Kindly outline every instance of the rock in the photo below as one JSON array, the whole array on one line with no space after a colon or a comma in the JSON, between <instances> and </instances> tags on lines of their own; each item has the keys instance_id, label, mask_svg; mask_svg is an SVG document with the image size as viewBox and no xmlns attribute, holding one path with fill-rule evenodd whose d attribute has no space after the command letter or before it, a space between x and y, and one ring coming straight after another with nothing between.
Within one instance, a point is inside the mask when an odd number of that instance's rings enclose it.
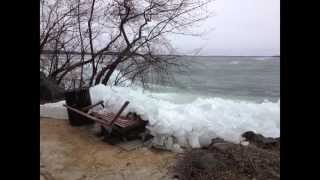
<instances>
[{"instance_id":1,"label":"rock","mask_svg":"<svg viewBox=\"0 0 320 180\"><path fill-rule=\"evenodd\" d=\"M180 155L174 168L174 173L178 175L179 179L203 179L196 177L205 177L204 179L226 180L242 180L265 179L269 179L280 180L280 153L279 149L265 149L255 146L244 146L219 139L215 139L209 147L205 149L192 149Z\"/></svg>"},{"instance_id":2,"label":"rock","mask_svg":"<svg viewBox=\"0 0 320 180\"><path fill-rule=\"evenodd\" d=\"M203 154L202 156L198 158L193 160L192 165L197 168L200 169L207 170L209 171L215 169L215 170L225 168L226 166L223 162L217 159L211 154L207 153L208 154Z\"/></svg>"},{"instance_id":3,"label":"rock","mask_svg":"<svg viewBox=\"0 0 320 180\"><path fill-rule=\"evenodd\" d=\"M266 149L279 148L280 144L280 137L277 138L265 137L263 135L259 134L257 134L251 131L248 131L244 133L243 132L242 137L246 139L246 141L250 142L252 144L256 145L258 147Z\"/></svg>"},{"instance_id":4,"label":"rock","mask_svg":"<svg viewBox=\"0 0 320 180\"><path fill-rule=\"evenodd\" d=\"M40 72L40 101L56 101L64 99L64 89L58 85L57 84L57 83L50 79L46 77L44 73L42 72Z\"/></svg>"},{"instance_id":5,"label":"rock","mask_svg":"<svg viewBox=\"0 0 320 180\"><path fill-rule=\"evenodd\" d=\"M222 143L216 143L211 145L210 148L210 149L215 148L221 151L226 151L234 147L235 146L236 146L235 144L224 142L220 142Z\"/></svg>"},{"instance_id":6,"label":"rock","mask_svg":"<svg viewBox=\"0 0 320 180\"><path fill-rule=\"evenodd\" d=\"M220 143L227 142L221 138L215 138L211 140L211 144Z\"/></svg>"}]
</instances>

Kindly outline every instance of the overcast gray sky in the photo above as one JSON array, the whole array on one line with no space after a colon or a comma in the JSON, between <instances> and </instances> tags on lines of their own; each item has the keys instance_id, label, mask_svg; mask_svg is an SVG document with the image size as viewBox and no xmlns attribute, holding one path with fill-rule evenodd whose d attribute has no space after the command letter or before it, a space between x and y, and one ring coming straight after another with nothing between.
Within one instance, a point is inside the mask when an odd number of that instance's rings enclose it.
<instances>
[{"instance_id":1,"label":"overcast gray sky","mask_svg":"<svg viewBox=\"0 0 320 180\"><path fill-rule=\"evenodd\" d=\"M201 23L195 30L207 31L207 33L200 38L198 37L189 37L177 35L172 36L169 38L174 46L180 54L194 54L201 48L200 55L271 55L280 55L280 0L217 0L209 7L216 12L214 16Z\"/></svg>"}]
</instances>

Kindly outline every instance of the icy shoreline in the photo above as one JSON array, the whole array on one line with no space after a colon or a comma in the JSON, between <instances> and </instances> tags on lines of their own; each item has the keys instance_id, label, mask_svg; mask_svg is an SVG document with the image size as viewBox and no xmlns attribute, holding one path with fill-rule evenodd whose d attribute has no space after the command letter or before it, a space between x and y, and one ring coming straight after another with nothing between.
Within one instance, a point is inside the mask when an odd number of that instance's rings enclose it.
<instances>
[{"instance_id":1,"label":"icy shoreline","mask_svg":"<svg viewBox=\"0 0 320 180\"><path fill-rule=\"evenodd\" d=\"M147 127L155 138L155 143L165 145L169 149L172 147L178 148L178 146L198 148L208 145L213 138L219 137L231 142L239 143L241 134L246 131L253 131L268 137L280 137L280 100L276 103L268 102L256 103L241 101L236 101L219 98L206 98L208 99L199 98L189 103L183 104L177 104L171 101L162 99L154 93L141 91L143 90L139 88L119 87L113 87L100 85L90 88L90 92L92 103L95 103L101 100L105 101L105 106L110 111L117 112L125 101L130 101L129 105L123 114L130 112L136 112L142 119L150 121ZM61 105L65 102L60 102L40 105L40 115L44 117L49 117L61 119L67 119L67 114L66 109Z\"/></svg>"}]
</instances>

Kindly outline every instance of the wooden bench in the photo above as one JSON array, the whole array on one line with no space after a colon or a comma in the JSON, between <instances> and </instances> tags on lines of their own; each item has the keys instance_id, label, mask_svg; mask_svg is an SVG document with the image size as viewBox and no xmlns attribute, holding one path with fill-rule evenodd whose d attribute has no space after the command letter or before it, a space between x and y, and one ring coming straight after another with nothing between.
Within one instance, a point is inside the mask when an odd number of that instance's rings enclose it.
<instances>
[{"instance_id":1,"label":"wooden bench","mask_svg":"<svg viewBox=\"0 0 320 180\"><path fill-rule=\"evenodd\" d=\"M64 104L65 107L71 110L100 124L103 128L107 129L107 133L111 134L111 132L115 132L116 134L120 135L123 140L127 139L125 138L131 130L139 129L144 128L147 122L140 119L134 119L126 117L120 116L121 114L128 105L130 103L127 101L125 102L117 113L105 112L107 113L96 111L92 111L88 113L84 112L98 105L103 105L103 101L99 101L99 102L93 105L83 108L80 110Z\"/></svg>"}]
</instances>

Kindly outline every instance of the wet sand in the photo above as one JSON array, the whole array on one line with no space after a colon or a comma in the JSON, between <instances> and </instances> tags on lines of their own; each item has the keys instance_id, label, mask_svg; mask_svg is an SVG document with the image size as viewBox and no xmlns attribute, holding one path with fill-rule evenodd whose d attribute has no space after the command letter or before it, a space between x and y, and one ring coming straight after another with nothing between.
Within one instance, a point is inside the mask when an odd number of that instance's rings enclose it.
<instances>
[{"instance_id":1,"label":"wet sand","mask_svg":"<svg viewBox=\"0 0 320 180\"><path fill-rule=\"evenodd\" d=\"M128 152L116 147L103 142L85 127L71 127L66 120L53 119L45 118L41 118L40 123L40 178L48 180L119 180L149 180L172 179L169 171L175 162L176 154L171 152L152 150L145 147Z\"/></svg>"}]
</instances>

